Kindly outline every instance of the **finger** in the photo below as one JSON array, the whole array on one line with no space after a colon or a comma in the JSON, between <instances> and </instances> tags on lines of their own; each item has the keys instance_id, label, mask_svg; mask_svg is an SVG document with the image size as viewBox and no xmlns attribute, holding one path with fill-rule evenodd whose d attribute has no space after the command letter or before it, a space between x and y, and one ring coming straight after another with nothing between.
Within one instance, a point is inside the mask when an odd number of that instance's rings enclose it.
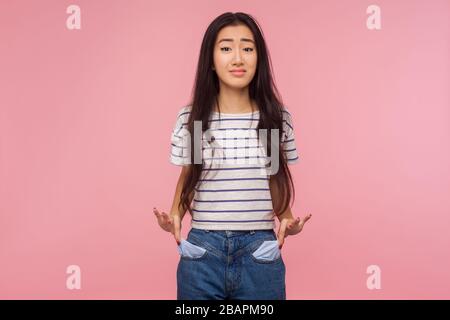
<instances>
[{"instance_id":1,"label":"finger","mask_svg":"<svg viewBox=\"0 0 450 320\"><path fill-rule=\"evenodd\" d=\"M164 212L160 212L155 208L154 207L154 212L156 216L159 223L162 224L172 224L172 222L169 216Z\"/></svg>"},{"instance_id":2,"label":"finger","mask_svg":"<svg viewBox=\"0 0 450 320\"><path fill-rule=\"evenodd\" d=\"M171 219L170 218L168 214L164 212L161 213L161 214L163 218L166 222L169 222L167 221Z\"/></svg>"},{"instance_id":3,"label":"finger","mask_svg":"<svg viewBox=\"0 0 450 320\"><path fill-rule=\"evenodd\" d=\"M167 222L167 217L164 215L165 214L158 211L156 211L155 214L159 223L162 224L168 223Z\"/></svg>"},{"instance_id":4,"label":"finger","mask_svg":"<svg viewBox=\"0 0 450 320\"><path fill-rule=\"evenodd\" d=\"M155 208L154 207L153 211L158 220L158 221L162 222L163 220L163 218L160 212Z\"/></svg>"},{"instance_id":5,"label":"finger","mask_svg":"<svg viewBox=\"0 0 450 320\"><path fill-rule=\"evenodd\" d=\"M164 213L165 212L160 212L159 210L154 207L153 210L155 214L156 215L162 217Z\"/></svg>"},{"instance_id":6,"label":"finger","mask_svg":"<svg viewBox=\"0 0 450 320\"><path fill-rule=\"evenodd\" d=\"M286 227L288 222L287 219L283 219L280 224L279 230L278 233L278 239L279 248L281 249L284 243L285 233Z\"/></svg>"},{"instance_id":7,"label":"finger","mask_svg":"<svg viewBox=\"0 0 450 320\"><path fill-rule=\"evenodd\" d=\"M298 217L295 219L287 225L287 229L290 229L294 227L297 227L301 220L300 217Z\"/></svg>"},{"instance_id":8,"label":"finger","mask_svg":"<svg viewBox=\"0 0 450 320\"><path fill-rule=\"evenodd\" d=\"M166 222L169 224L173 224L173 216L166 214Z\"/></svg>"},{"instance_id":9,"label":"finger","mask_svg":"<svg viewBox=\"0 0 450 320\"><path fill-rule=\"evenodd\" d=\"M312 214L309 214L303 218L302 221L303 224L309 220L312 216Z\"/></svg>"}]
</instances>

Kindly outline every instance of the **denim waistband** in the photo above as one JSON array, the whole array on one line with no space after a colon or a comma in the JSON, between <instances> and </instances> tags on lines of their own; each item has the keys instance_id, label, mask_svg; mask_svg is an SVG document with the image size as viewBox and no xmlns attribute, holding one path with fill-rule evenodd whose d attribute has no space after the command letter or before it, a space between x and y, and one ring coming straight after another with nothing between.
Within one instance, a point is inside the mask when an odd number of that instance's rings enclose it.
<instances>
[{"instance_id":1,"label":"denim waistband","mask_svg":"<svg viewBox=\"0 0 450 320\"><path fill-rule=\"evenodd\" d=\"M205 229L191 228L191 230L195 233L199 232L202 233L215 233L223 236L226 237L241 236L246 234L263 233L267 233L271 234L274 233L274 229L268 229L248 230L219 230Z\"/></svg>"}]
</instances>

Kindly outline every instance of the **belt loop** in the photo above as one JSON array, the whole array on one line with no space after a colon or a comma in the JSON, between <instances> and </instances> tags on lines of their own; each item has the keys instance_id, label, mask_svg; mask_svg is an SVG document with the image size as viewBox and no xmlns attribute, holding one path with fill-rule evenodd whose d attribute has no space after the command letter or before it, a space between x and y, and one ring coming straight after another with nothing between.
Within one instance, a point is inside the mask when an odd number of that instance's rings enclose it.
<instances>
[{"instance_id":1,"label":"belt loop","mask_svg":"<svg viewBox=\"0 0 450 320\"><path fill-rule=\"evenodd\" d=\"M251 230L250 233L250 234L254 234L255 232L255 230Z\"/></svg>"},{"instance_id":2,"label":"belt loop","mask_svg":"<svg viewBox=\"0 0 450 320\"><path fill-rule=\"evenodd\" d=\"M209 233L210 231L211 230L205 229L205 232Z\"/></svg>"}]
</instances>

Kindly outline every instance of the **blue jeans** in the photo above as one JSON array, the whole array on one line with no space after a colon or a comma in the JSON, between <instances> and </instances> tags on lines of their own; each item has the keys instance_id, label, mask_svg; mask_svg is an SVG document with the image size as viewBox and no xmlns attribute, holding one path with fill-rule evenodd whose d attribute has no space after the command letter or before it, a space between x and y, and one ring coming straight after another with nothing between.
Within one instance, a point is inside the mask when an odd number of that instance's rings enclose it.
<instances>
[{"instance_id":1,"label":"blue jeans","mask_svg":"<svg viewBox=\"0 0 450 320\"><path fill-rule=\"evenodd\" d=\"M286 300L285 285L285 267L277 241L274 229L262 230L236 231L222 230L208 230L192 228L188 234L188 238L179 245L180 260L177 269L177 300L184 300L268 300Z\"/></svg>"}]
</instances>

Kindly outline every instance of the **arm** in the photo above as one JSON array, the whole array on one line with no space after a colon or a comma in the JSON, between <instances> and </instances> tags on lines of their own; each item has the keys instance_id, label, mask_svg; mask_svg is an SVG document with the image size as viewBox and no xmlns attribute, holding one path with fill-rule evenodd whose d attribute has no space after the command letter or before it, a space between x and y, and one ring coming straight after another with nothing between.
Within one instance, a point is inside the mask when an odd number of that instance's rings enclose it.
<instances>
[{"instance_id":1,"label":"arm","mask_svg":"<svg viewBox=\"0 0 450 320\"><path fill-rule=\"evenodd\" d=\"M290 206L288 206L286 210L277 216L279 220L280 224L278 234L277 232L277 237L280 250L284 243L284 238L289 235L294 235L299 233L302 229L305 222L311 218L311 214L307 215L305 218L301 219L298 217L294 219ZM271 175L270 178L270 190L272 198L272 202L275 209L281 200L278 188Z\"/></svg>"},{"instance_id":2,"label":"arm","mask_svg":"<svg viewBox=\"0 0 450 320\"><path fill-rule=\"evenodd\" d=\"M273 176L270 176L270 181L269 183L271 196L272 200L273 208L275 208L280 204L281 200L279 193L278 187L277 187L275 182L274 181ZM290 206L288 206L288 207L284 212L277 216L280 222L285 218L289 219L293 219L293 217L292 212Z\"/></svg>"},{"instance_id":3,"label":"arm","mask_svg":"<svg viewBox=\"0 0 450 320\"><path fill-rule=\"evenodd\" d=\"M182 220L186 212L186 210L183 212L179 209L180 199L183 186L185 179L186 179L189 172L190 166L183 166L177 183L176 189L173 200L172 205L170 212L171 217L172 216L176 215L180 217L180 221ZM191 198L190 196L190 201L191 203L194 194L192 193Z\"/></svg>"},{"instance_id":4,"label":"arm","mask_svg":"<svg viewBox=\"0 0 450 320\"><path fill-rule=\"evenodd\" d=\"M181 212L178 207L182 190L183 184L186 178L189 171L189 166L184 166L180 174L177 185L170 214L163 212L160 213L154 206L154 212L157 218L159 224L162 229L173 234L178 245L180 244L181 238L181 222L186 212ZM194 193L193 191L190 198L191 202Z\"/></svg>"}]
</instances>

